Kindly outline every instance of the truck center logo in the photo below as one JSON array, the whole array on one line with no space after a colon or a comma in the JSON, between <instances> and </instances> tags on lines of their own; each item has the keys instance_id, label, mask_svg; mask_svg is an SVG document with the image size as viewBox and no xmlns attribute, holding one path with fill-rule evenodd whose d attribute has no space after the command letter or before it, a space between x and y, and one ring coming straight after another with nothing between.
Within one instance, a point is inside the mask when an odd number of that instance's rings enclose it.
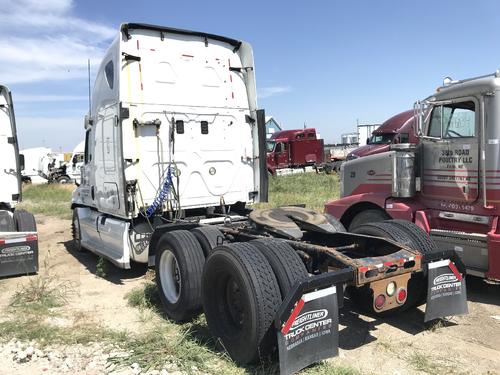
<instances>
[{"instance_id":1,"label":"truck center logo","mask_svg":"<svg viewBox=\"0 0 500 375\"><path fill-rule=\"evenodd\" d=\"M311 323L324 319L328 316L328 311L325 309L321 309L319 310L315 310L309 311L298 316L293 323L290 329L294 330L305 325L309 323Z\"/></svg>"},{"instance_id":2,"label":"truck center logo","mask_svg":"<svg viewBox=\"0 0 500 375\"><path fill-rule=\"evenodd\" d=\"M1 251L4 254L15 254L23 252L28 251L31 249L30 246L16 246L12 247L6 248Z\"/></svg>"},{"instance_id":3,"label":"truck center logo","mask_svg":"<svg viewBox=\"0 0 500 375\"><path fill-rule=\"evenodd\" d=\"M458 281L457 277L452 273L447 273L436 277L433 281L434 286L439 285L446 283L449 283Z\"/></svg>"},{"instance_id":4,"label":"truck center logo","mask_svg":"<svg viewBox=\"0 0 500 375\"><path fill-rule=\"evenodd\" d=\"M453 273L446 273L438 276L434 278L433 282L433 286L431 288L431 293L438 293L443 292L446 290L460 290L462 283L458 279Z\"/></svg>"}]
</instances>

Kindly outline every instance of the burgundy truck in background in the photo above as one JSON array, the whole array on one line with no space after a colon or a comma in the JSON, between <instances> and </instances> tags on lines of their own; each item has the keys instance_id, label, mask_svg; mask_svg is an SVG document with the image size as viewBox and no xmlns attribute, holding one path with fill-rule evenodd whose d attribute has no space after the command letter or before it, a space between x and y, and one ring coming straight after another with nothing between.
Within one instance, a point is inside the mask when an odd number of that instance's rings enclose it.
<instances>
[{"instance_id":1,"label":"burgundy truck in background","mask_svg":"<svg viewBox=\"0 0 500 375\"><path fill-rule=\"evenodd\" d=\"M322 165L324 161L324 143L322 139L318 139L315 128L308 128L304 129L285 130L274 133L267 142L267 167L270 174L275 175L281 170L291 171L300 169L304 170L305 167L312 167L316 168Z\"/></svg>"},{"instance_id":2,"label":"burgundy truck in background","mask_svg":"<svg viewBox=\"0 0 500 375\"><path fill-rule=\"evenodd\" d=\"M361 157L389 151L391 144L404 143L417 144L419 143L419 139L415 133L416 120L415 119L414 110L408 110L392 117L387 120L378 128L373 131L371 137L367 140L367 144L354 150L348 154L346 160L352 160Z\"/></svg>"}]
</instances>

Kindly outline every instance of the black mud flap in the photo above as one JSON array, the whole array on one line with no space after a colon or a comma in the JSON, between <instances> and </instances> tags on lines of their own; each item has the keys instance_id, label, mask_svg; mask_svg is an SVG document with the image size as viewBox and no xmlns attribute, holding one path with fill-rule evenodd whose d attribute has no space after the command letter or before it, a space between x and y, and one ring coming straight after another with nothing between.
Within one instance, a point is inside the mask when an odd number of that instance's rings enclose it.
<instances>
[{"instance_id":1,"label":"black mud flap","mask_svg":"<svg viewBox=\"0 0 500 375\"><path fill-rule=\"evenodd\" d=\"M38 237L36 233L29 233L5 232L0 235L0 277L31 274L38 272Z\"/></svg>"},{"instance_id":2,"label":"black mud flap","mask_svg":"<svg viewBox=\"0 0 500 375\"><path fill-rule=\"evenodd\" d=\"M464 315L468 313L466 292L465 275L460 272L454 262L448 259L427 263L428 276L427 299L425 318L426 322L431 320L448 316Z\"/></svg>"},{"instance_id":3,"label":"black mud flap","mask_svg":"<svg viewBox=\"0 0 500 375\"><path fill-rule=\"evenodd\" d=\"M330 273L312 277L295 286L293 290L285 299L278 312L275 322L279 352L280 374L285 375L292 374L316 362L338 355L338 301L337 288L341 289L344 283L352 279L353 275L353 269L349 268Z\"/></svg>"}]
</instances>

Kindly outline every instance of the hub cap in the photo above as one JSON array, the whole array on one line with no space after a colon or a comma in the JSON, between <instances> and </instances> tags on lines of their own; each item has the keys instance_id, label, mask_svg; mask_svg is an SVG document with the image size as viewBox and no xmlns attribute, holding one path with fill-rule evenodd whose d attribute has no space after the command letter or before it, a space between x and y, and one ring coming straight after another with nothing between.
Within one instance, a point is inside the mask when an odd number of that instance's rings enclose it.
<instances>
[{"instance_id":1,"label":"hub cap","mask_svg":"<svg viewBox=\"0 0 500 375\"><path fill-rule=\"evenodd\" d=\"M179 299L182 284L181 279L180 271L177 260L173 252L167 249L162 253L160 260L160 279L163 293L169 303L175 304Z\"/></svg>"}]
</instances>

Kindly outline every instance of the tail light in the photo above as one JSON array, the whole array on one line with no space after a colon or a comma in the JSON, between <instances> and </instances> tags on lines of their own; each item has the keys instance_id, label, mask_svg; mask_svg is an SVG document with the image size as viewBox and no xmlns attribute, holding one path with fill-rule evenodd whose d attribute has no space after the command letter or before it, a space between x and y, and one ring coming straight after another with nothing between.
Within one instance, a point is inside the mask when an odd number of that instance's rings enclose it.
<instances>
[{"instance_id":1,"label":"tail light","mask_svg":"<svg viewBox=\"0 0 500 375\"><path fill-rule=\"evenodd\" d=\"M407 297L407 290L404 288L399 288L397 292L396 299L399 304L403 304L406 301Z\"/></svg>"},{"instance_id":2,"label":"tail light","mask_svg":"<svg viewBox=\"0 0 500 375\"><path fill-rule=\"evenodd\" d=\"M379 310L384 306L386 299L385 295L381 294L376 297L374 302L375 308Z\"/></svg>"}]
</instances>

